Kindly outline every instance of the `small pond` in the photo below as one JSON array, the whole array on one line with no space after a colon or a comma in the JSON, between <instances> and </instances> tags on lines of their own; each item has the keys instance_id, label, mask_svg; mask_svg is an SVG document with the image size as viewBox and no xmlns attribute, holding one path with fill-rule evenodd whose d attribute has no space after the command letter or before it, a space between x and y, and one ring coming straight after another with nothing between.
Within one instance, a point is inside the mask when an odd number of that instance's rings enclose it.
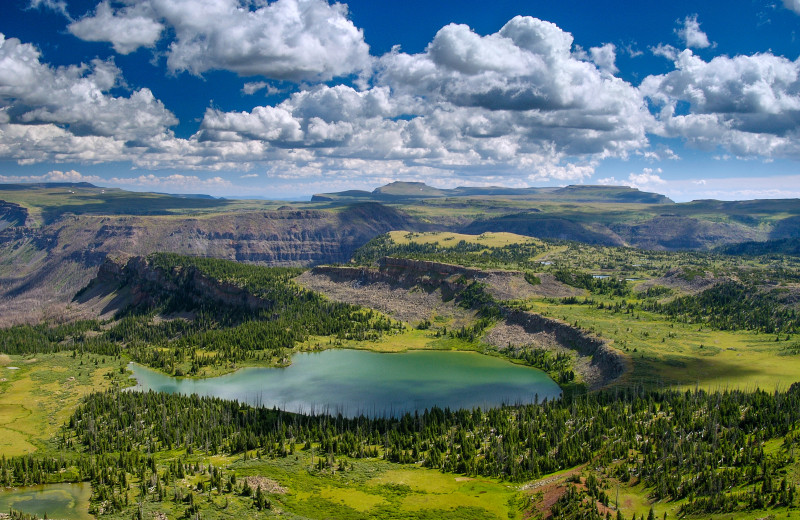
<instances>
[{"instance_id":1,"label":"small pond","mask_svg":"<svg viewBox=\"0 0 800 520\"><path fill-rule=\"evenodd\" d=\"M528 403L560 396L560 388L546 373L535 369L513 364L505 360L475 353L444 351L414 351L392 354L356 350L335 349L314 353L294 354L291 366L283 368L244 368L228 375L204 379L181 379L168 376L134 363L130 365L137 382L136 389L219 397L301 413L339 413L352 417L361 414L372 416L395 416L436 406L455 408L491 407L506 404Z\"/></svg>"},{"instance_id":2,"label":"small pond","mask_svg":"<svg viewBox=\"0 0 800 520\"><path fill-rule=\"evenodd\" d=\"M8 489L0 488L0 512L6 513L12 508L16 510L42 517L46 514L48 518L68 520L94 520L93 516L88 513L89 502L91 495L91 487L89 483L63 483L21 487Z\"/></svg>"}]
</instances>

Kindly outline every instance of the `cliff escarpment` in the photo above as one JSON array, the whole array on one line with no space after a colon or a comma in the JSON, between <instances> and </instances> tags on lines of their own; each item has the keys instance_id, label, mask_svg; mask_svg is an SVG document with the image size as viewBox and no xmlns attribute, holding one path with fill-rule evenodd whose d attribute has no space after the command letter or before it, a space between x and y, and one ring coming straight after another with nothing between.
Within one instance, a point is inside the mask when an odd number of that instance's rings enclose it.
<instances>
[{"instance_id":1,"label":"cliff escarpment","mask_svg":"<svg viewBox=\"0 0 800 520\"><path fill-rule=\"evenodd\" d=\"M193 266L177 266L168 271L153 264L144 257L137 256L128 258L107 259L99 266L96 277L74 297L73 302L93 310L96 315L107 317L128 308L153 308L175 297L185 304L190 303L196 306L211 304L228 308L264 309L269 307L269 303L242 288L230 283L212 279Z\"/></svg>"},{"instance_id":2,"label":"cliff escarpment","mask_svg":"<svg viewBox=\"0 0 800 520\"><path fill-rule=\"evenodd\" d=\"M718 222L678 215L666 214L632 222L603 223L599 217L596 221L559 217L536 211L520 213L485 219L477 219L461 229L462 233L473 234L504 231L544 239L569 240L598 245L635 247L644 249L674 251L683 250L707 250L720 245L737 243L749 240L765 240L768 236L764 228L733 222ZM774 227L788 234L796 232L787 218L785 223L781 221Z\"/></svg>"},{"instance_id":3,"label":"cliff escarpment","mask_svg":"<svg viewBox=\"0 0 800 520\"><path fill-rule=\"evenodd\" d=\"M10 227L26 226L31 224L28 209L18 204L0 200L0 231Z\"/></svg>"},{"instance_id":4,"label":"cliff escarpment","mask_svg":"<svg viewBox=\"0 0 800 520\"><path fill-rule=\"evenodd\" d=\"M424 225L400 211L375 203L354 204L334 211L306 210L249 211L190 216L128 216L66 215L50 225L39 228L10 227L0 232L0 305L3 309L0 326L89 317L85 309L71 304L72 297L93 279L107 256L143 256L159 251L218 258L274 266L304 266L348 261L353 251L377 235L396 229L426 229Z\"/></svg>"},{"instance_id":5,"label":"cliff escarpment","mask_svg":"<svg viewBox=\"0 0 800 520\"><path fill-rule=\"evenodd\" d=\"M485 284L485 289L490 296L498 301L536 296L557 297L575 296L580 292L555 280L551 274L540 274L541 284L534 286L526 281L521 271L484 270L443 263L390 257L383 257L376 267L329 266L316 267L300 276L298 282L309 288L323 293L337 301L355 303L379 310L403 321L416 323L436 317L440 319L455 319L460 327L475 311L466 311L457 305L458 296L473 280Z\"/></svg>"},{"instance_id":6,"label":"cliff escarpment","mask_svg":"<svg viewBox=\"0 0 800 520\"><path fill-rule=\"evenodd\" d=\"M624 355L610 345L604 340L563 322L534 313L515 310L506 310L503 314L505 320L487 334L486 341L506 349L514 349L527 345L559 351L569 351L576 355L574 359L574 369L591 389L601 388L613 382L626 372L628 364Z\"/></svg>"},{"instance_id":7,"label":"cliff escarpment","mask_svg":"<svg viewBox=\"0 0 800 520\"><path fill-rule=\"evenodd\" d=\"M332 300L345 303L352 303L377 310L405 322L415 324L434 318L447 321L454 326L466 326L474 320L475 312L458 306L453 299L456 291L459 287L454 287L454 281L417 273L390 273L385 270L371 267L320 266L307 271L296 279L298 283L309 289L323 293Z\"/></svg>"}]
</instances>

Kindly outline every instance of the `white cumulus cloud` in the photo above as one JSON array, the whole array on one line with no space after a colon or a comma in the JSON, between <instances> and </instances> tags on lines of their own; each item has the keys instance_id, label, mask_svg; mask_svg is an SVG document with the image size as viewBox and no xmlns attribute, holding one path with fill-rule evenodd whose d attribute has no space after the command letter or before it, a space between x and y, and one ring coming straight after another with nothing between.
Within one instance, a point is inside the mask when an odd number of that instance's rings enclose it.
<instances>
[{"instance_id":1,"label":"white cumulus cloud","mask_svg":"<svg viewBox=\"0 0 800 520\"><path fill-rule=\"evenodd\" d=\"M613 74L617 73L619 70L616 66L616 48L614 44L608 43L598 47L594 47L590 48L589 53L592 62L596 64L598 68Z\"/></svg>"},{"instance_id":2,"label":"white cumulus cloud","mask_svg":"<svg viewBox=\"0 0 800 520\"><path fill-rule=\"evenodd\" d=\"M227 187L232 185L230 181L219 176L208 178L203 178L193 175L174 174L162 176L153 174L147 174L134 177L114 177L109 179L108 182L115 185L160 188L179 189L183 191L201 188L206 188Z\"/></svg>"},{"instance_id":3,"label":"white cumulus cloud","mask_svg":"<svg viewBox=\"0 0 800 520\"><path fill-rule=\"evenodd\" d=\"M33 45L24 43L15 38L6 38L0 33L0 106L3 110L5 122L12 124L31 124L51 123L67 129L75 136L103 136L131 140L140 139L164 132L166 128L178 122L173 114L145 88L135 91L128 97L111 96L108 92L120 83L120 71L112 61L93 60L91 64L54 68L40 62L40 53Z\"/></svg>"},{"instance_id":4,"label":"white cumulus cloud","mask_svg":"<svg viewBox=\"0 0 800 520\"><path fill-rule=\"evenodd\" d=\"M42 175L18 175L12 176L4 175L0 175L0 182L5 183L30 183L53 182L68 182L73 183L84 182L95 183L104 181L99 176L91 175L85 175L75 170L64 171L56 170L52 170Z\"/></svg>"},{"instance_id":5,"label":"white cumulus cloud","mask_svg":"<svg viewBox=\"0 0 800 520\"><path fill-rule=\"evenodd\" d=\"M53 11L62 15L69 20L71 19L67 9L67 3L63 0L31 0L28 6L32 9L39 9L44 8Z\"/></svg>"},{"instance_id":6,"label":"white cumulus cloud","mask_svg":"<svg viewBox=\"0 0 800 520\"><path fill-rule=\"evenodd\" d=\"M701 30L697 15L687 16L682 22L682 26L675 30L676 33L685 44L687 48L706 48L712 45L707 36L706 33Z\"/></svg>"},{"instance_id":7,"label":"white cumulus cloud","mask_svg":"<svg viewBox=\"0 0 800 520\"><path fill-rule=\"evenodd\" d=\"M662 185L667 182L659 176L662 172L661 168L654 169L648 168L644 168L642 173L637 174L631 173L628 178L628 179L633 187L637 187L658 185Z\"/></svg>"},{"instance_id":8,"label":"white cumulus cloud","mask_svg":"<svg viewBox=\"0 0 800 520\"><path fill-rule=\"evenodd\" d=\"M175 116L146 88L133 91L128 97L114 96L108 92L123 84L120 71L112 61L94 60L89 64L53 67L40 61L40 53L34 46L0 34L0 155L24 164L47 161L70 161L97 162L127 160L149 142L171 137L168 128L178 122Z\"/></svg>"},{"instance_id":9,"label":"white cumulus cloud","mask_svg":"<svg viewBox=\"0 0 800 520\"><path fill-rule=\"evenodd\" d=\"M798 14L800 14L800 0L783 0L783 3L786 8L791 10Z\"/></svg>"},{"instance_id":10,"label":"white cumulus cloud","mask_svg":"<svg viewBox=\"0 0 800 520\"><path fill-rule=\"evenodd\" d=\"M158 41L165 27L155 17L154 11L147 2L134 4L115 11L107 0L98 4L94 12L70 24L67 29L77 37L87 41L104 41L112 43L114 50L121 54L128 54L141 47L151 47Z\"/></svg>"},{"instance_id":11,"label":"white cumulus cloud","mask_svg":"<svg viewBox=\"0 0 800 520\"><path fill-rule=\"evenodd\" d=\"M646 77L640 87L642 93L650 97L660 109L659 118L663 125L660 130L666 136L681 137L700 147L723 147L737 156L800 157L800 60L791 61L786 58L766 53L735 57L719 56L707 62L696 56L688 49L674 55L675 71L665 74ZM681 109L680 103L689 110Z\"/></svg>"},{"instance_id":12,"label":"white cumulus cloud","mask_svg":"<svg viewBox=\"0 0 800 520\"><path fill-rule=\"evenodd\" d=\"M196 167L210 163L212 153L224 154L225 160L280 164L284 161L296 161L297 166L284 170L306 176L319 174L320 169L349 172L357 165L370 176L386 170L387 165L417 172L432 168L445 173L456 170L478 183L501 176L539 181L549 179L576 181L590 177L599 161L606 157L623 157L648 147L647 130L656 123L637 88L614 76L615 47L609 44L591 49L584 59L572 51L572 36L551 23L527 17L515 17L496 33L483 36L460 24L443 27L422 54L405 54L396 49L379 59L370 87L361 89L343 85L305 87L274 106L258 106L249 111L232 112L208 108L196 136L182 143L184 161L196 161ZM158 157L168 157L153 149L141 160L158 162ZM246 85L245 94L267 87L264 81Z\"/></svg>"},{"instance_id":13,"label":"white cumulus cloud","mask_svg":"<svg viewBox=\"0 0 800 520\"><path fill-rule=\"evenodd\" d=\"M698 147L717 149L736 157L800 157L800 62L768 53L703 60L691 51L662 44L651 51L674 62L674 71L645 78L638 87L616 76L617 46L607 43L584 50L574 45L572 35L552 23L530 17L516 16L495 33L479 34L466 25L451 24L441 28L421 53L405 53L398 49L371 59L361 31L347 18L346 6L321 0L246 1L242 0L105 0L69 27L83 39L110 42L120 54L145 46L155 46L171 70L199 74L216 68L256 77L242 85L243 95L280 93L280 79L299 82L282 101L237 112L208 107L194 136L177 138L170 129L178 120L149 89L129 90L113 59L60 67L43 63L37 47L0 35L0 157L21 163L129 161L138 168L225 171L236 171L235 178L254 178L256 170L271 179L359 178L390 179L395 175L446 182L467 178L473 183L579 182L590 178L603 159L636 156L653 162L678 158L666 142L651 148L649 137L678 138ZM127 186L179 185L223 179L181 174L170 178L146 175L114 178ZM619 181L611 177L600 181L656 188L665 182L659 169L644 170ZM711 46L695 16L689 16L678 31L688 47ZM355 85L335 84L328 79L358 73Z\"/></svg>"},{"instance_id":14,"label":"white cumulus cloud","mask_svg":"<svg viewBox=\"0 0 800 520\"><path fill-rule=\"evenodd\" d=\"M613 185L628 186L642 190L658 191L668 183L659 175L663 173L661 168L651 169L653 168L644 168L641 173L630 173L627 179L617 179L613 177L598 179L597 183L601 185Z\"/></svg>"},{"instance_id":15,"label":"white cumulus cloud","mask_svg":"<svg viewBox=\"0 0 800 520\"><path fill-rule=\"evenodd\" d=\"M264 89L268 86L268 83L261 81L257 82L248 82L243 85L242 89L242 93L246 95L252 95L257 92Z\"/></svg>"},{"instance_id":16,"label":"white cumulus cloud","mask_svg":"<svg viewBox=\"0 0 800 520\"><path fill-rule=\"evenodd\" d=\"M325 80L361 71L369 66L369 50L362 33L347 17L347 6L338 3L330 4L325 0L276 0L272 3L238 0L125 0L122 7L115 9L105 0L96 6L95 10L68 27L74 35L85 40L111 42L117 52L128 53L140 47L154 45L167 26L174 35L166 51L168 67L175 72L186 71L198 75L210 70L229 70L244 76L260 75L275 79L298 81L305 80Z\"/></svg>"}]
</instances>

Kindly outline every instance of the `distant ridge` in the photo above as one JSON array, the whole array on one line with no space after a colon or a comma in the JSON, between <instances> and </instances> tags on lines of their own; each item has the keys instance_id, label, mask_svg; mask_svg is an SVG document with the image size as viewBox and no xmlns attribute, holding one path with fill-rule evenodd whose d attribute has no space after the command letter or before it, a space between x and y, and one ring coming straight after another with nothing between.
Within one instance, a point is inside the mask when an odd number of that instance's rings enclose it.
<instances>
[{"instance_id":1,"label":"distant ridge","mask_svg":"<svg viewBox=\"0 0 800 520\"><path fill-rule=\"evenodd\" d=\"M45 182L43 183L26 183L4 184L0 184L0 191L11 191L37 189L70 188L82 188L99 189L99 187L87 182L79 182L75 183L67 182Z\"/></svg>"},{"instance_id":2,"label":"distant ridge","mask_svg":"<svg viewBox=\"0 0 800 520\"><path fill-rule=\"evenodd\" d=\"M375 189L371 192L360 190L351 190L340 192L316 194L312 197L311 202L367 200L387 202L394 202L435 198L470 197L495 197L528 200L559 202L633 203L646 204L674 204L672 200L661 194L646 192L627 186L577 185L562 187L532 187L526 188L492 187L459 187L451 189L442 189L429 186L422 182L411 182L397 181Z\"/></svg>"},{"instance_id":3,"label":"distant ridge","mask_svg":"<svg viewBox=\"0 0 800 520\"><path fill-rule=\"evenodd\" d=\"M112 190L117 190L117 188L111 188L99 186L86 182L41 182L39 183L24 183L0 184L0 191L16 191L36 189L62 189L66 188L79 189ZM153 194L186 199L195 199L218 200L223 199L206 194L179 194L160 192L148 192Z\"/></svg>"},{"instance_id":4,"label":"distant ridge","mask_svg":"<svg viewBox=\"0 0 800 520\"><path fill-rule=\"evenodd\" d=\"M211 195L203 194L178 194L159 192L152 192L158 195L162 195L179 198L188 199L197 199L218 200L225 199L222 197L215 197Z\"/></svg>"}]
</instances>

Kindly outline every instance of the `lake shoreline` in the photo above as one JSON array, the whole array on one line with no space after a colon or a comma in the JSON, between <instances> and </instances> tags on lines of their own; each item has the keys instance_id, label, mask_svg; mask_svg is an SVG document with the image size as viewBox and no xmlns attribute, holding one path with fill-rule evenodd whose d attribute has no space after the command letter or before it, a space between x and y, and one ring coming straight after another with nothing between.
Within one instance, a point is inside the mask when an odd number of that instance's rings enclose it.
<instances>
[{"instance_id":1,"label":"lake shoreline","mask_svg":"<svg viewBox=\"0 0 800 520\"><path fill-rule=\"evenodd\" d=\"M561 388L544 372L532 367L516 364L498 357L469 352L473 356L453 356L454 351L415 350L406 352L404 356L384 356L380 353L351 349L327 349L322 351L297 353L293 365L281 367L243 367L231 373L213 378L197 379L175 378L133 362L128 366L136 383L128 390L145 391L150 390L203 395L236 400L259 406L271 406L297 413L314 413L321 409L353 416L360 414L379 416L389 414L396 415L435 407L469 408L528 403L562 396Z\"/></svg>"}]
</instances>

